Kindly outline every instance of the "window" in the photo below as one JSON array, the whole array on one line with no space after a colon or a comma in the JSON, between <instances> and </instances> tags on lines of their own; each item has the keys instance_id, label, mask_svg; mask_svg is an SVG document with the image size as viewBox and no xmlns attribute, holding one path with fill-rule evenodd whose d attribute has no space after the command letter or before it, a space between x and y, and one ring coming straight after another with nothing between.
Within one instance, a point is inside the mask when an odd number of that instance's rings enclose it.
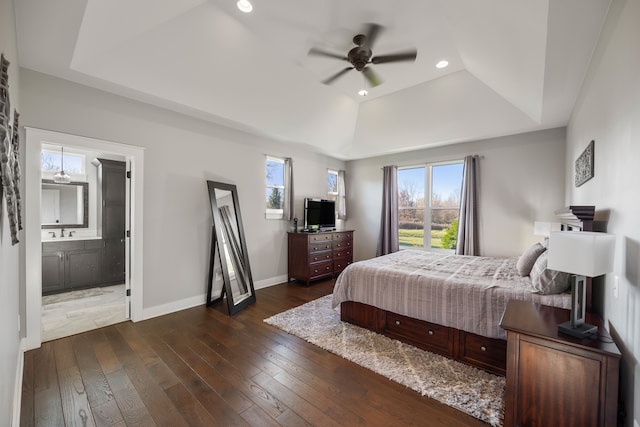
<instances>
[{"instance_id":1,"label":"window","mask_svg":"<svg viewBox=\"0 0 640 427\"><path fill-rule=\"evenodd\" d=\"M463 165L460 161L402 168L398 170L399 242L401 247L423 247L432 249L455 250L457 234L457 224L459 211L463 172ZM427 233L425 235L425 224L429 224Z\"/></svg>"},{"instance_id":2,"label":"window","mask_svg":"<svg viewBox=\"0 0 640 427\"><path fill-rule=\"evenodd\" d=\"M281 219L283 214L284 188L284 159L267 156L266 161L266 215L267 219Z\"/></svg>"},{"instance_id":3,"label":"window","mask_svg":"<svg viewBox=\"0 0 640 427\"><path fill-rule=\"evenodd\" d=\"M338 171L332 170L329 169L327 175L327 192L328 196L327 199L332 200L337 200L338 196Z\"/></svg>"},{"instance_id":4,"label":"window","mask_svg":"<svg viewBox=\"0 0 640 427\"><path fill-rule=\"evenodd\" d=\"M47 149L43 149L41 152L41 168L42 172L55 174L54 173L60 172L62 164L61 157L61 152ZM81 154L70 153L64 152L64 169L66 173L74 175L85 175L85 156Z\"/></svg>"}]
</instances>

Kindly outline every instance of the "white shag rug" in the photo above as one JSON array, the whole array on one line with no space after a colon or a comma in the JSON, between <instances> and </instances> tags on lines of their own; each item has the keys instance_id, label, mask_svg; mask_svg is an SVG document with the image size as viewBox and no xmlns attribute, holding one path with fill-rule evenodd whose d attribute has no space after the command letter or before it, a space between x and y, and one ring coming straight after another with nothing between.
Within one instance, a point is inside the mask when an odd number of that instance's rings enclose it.
<instances>
[{"instance_id":1,"label":"white shag rug","mask_svg":"<svg viewBox=\"0 0 640 427\"><path fill-rule=\"evenodd\" d=\"M265 323L272 325L412 389L426 396L437 400L494 426L502 426L504 416L505 378L491 374L440 355L434 354L345 322L341 322L339 311L331 308L331 294L265 319Z\"/></svg>"}]
</instances>

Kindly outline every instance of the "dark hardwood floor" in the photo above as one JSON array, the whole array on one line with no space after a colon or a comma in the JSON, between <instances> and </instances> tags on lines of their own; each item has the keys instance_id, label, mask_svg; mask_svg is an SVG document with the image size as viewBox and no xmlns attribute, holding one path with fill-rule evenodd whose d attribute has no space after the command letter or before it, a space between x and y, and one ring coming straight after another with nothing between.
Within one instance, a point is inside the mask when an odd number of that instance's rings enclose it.
<instances>
[{"instance_id":1,"label":"dark hardwood floor","mask_svg":"<svg viewBox=\"0 0 640 427\"><path fill-rule=\"evenodd\" d=\"M404 426L484 426L482 422L411 390L304 341L263 323L264 318L332 292L334 282L330 280L307 286L291 283L258 290L255 304L230 318L222 304L208 309L202 306L137 323L127 322L46 343L39 349L25 353L21 421L21 426L217 426L240 425L270 426L285 425L342 426L365 425Z\"/></svg>"}]
</instances>

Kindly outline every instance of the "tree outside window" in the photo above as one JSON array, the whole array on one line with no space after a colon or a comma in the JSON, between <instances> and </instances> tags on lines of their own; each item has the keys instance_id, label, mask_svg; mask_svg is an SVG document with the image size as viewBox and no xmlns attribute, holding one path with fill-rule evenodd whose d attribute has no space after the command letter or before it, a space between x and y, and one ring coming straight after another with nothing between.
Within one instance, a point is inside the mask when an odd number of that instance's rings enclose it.
<instances>
[{"instance_id":1,"label":"tree outside window","mask_svg":"<svg viewBox=\"0 0 640 427\"><path fill-rule=\"evenodd\" d=\"M332 170L328 170L327 177L327 192L329 200L337 200L338 192L338 171Z\"/></svg>"},{"instance_id":2,"label":"tree outside window","mask_svg":"<svg viewBox=\"0 0 640 427\"><path fill-rule=\"evenodd\" d=\"M400 246L409 247L422 247L434 249L455 249L462 180L463 162L453 162L403 168L398 170L399 238ZM430 224L426 228L429 232L425 234L425 224Z\"/></svg>"},{"instance_id":3,"label":"tree outside window","mask_svg":"<svg viewBox=\"0 0 640 427\"><path fill-rule=\"evenodd\" d=\"M265 170L266 174L266 208L267 218L281 218L283 211L284 189L284 159L272 157L268 156L266 160L266 166Z\"/></svg>"}]
</instances>

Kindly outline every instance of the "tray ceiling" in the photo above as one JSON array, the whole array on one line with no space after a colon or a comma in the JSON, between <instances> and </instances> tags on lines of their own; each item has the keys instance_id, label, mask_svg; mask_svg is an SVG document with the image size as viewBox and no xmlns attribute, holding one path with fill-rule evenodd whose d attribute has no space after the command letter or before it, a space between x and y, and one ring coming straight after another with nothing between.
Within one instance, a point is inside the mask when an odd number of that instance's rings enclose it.
<instances>
[{"instance_id":1,"label":"tray ceiling","mask_svg":"<svg viewBox=\"0 0 640 427\"><path fill-rule=\"evenodd\" d=\"M387 0L334 0L312 1L288 0L254 0L254 12L245 15L236 8L235 0L109 0L21 0L15 2L20 66L275 139L314 146L317 150L339 158L352 159L561 126L568 121L608 9L609 0L405 0L393 3ZM370 21L385 26L374 46L374 56L415 47L418 53L416 61L373 65L385 83L370 90L365 98L356 93L365 85L362 74L353 70L329 87L320 82L349 64L340 60L306 55L312 45L343 55L353 46L351 39ZM441 70L434 66L441 59L449 60L449 66Z\"/></svg>"}]
</instances>

